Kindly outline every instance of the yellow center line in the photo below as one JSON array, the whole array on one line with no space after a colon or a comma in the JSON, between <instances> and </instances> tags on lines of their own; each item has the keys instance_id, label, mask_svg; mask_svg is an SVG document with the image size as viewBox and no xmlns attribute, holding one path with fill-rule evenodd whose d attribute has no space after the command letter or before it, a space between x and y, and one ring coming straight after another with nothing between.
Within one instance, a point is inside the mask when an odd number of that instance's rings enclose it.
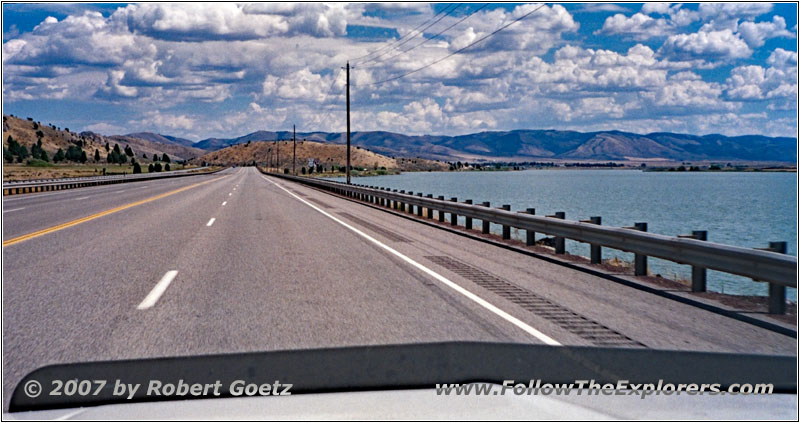
<instances>
[{"instance_id":1,"label":"yellow center line","mask_svg":"<svg viewBox=\"0 0 800 423\"><path fill-rule=\"evenodd\" d=\"M224 178L229 175L227 175L210 180L201 182L184 187L135 202L107 210L71 221L14 238L3 242L3 247L8 246L37 237L67 228L108 215L133 207L157 200L193 188Z\"/></svg>"}]
</instances>

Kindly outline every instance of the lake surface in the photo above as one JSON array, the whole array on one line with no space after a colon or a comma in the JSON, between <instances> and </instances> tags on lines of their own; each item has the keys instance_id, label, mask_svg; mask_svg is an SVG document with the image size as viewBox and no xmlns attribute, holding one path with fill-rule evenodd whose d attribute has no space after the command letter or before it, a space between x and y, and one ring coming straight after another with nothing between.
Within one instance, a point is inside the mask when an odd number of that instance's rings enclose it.
<instances>
[{"instance_id":1,"label":"lake surface","mask_svg":"<svg viewBox=\"0 0 800 423\"><path fill-rule=\"evenodd\" d=\"M693 230L707 230L709 241L746 247L766 247L770 241L787 241L789 254L797 256L797 190L795 173L741 172L643 172L636 170L566 170L532 170L509 172L422 172L383 176L352 178L355 183L444 196L445 198L472 199L475 204L489 200L494 208L509 203L514 211L534 207L537 215L550 215L557 211L564 211L568 220L587 219L591 216L602 216L604 226L632 226L634 222L647 222L649 232L668 235L689 234ZM749 279L717 272L708 271L708 290L743 295L767 295L767 284L753 282ZM691 279L690 267L652 258L649 262L651 273L673 278ZM589 245L567 241L567 251L588 257ZM616 257L631 261L634 255L604 248L604 258ZM796 303L796 289L788 289L787 298ZM524 231L512 231L512 236L523 240ZM492 231L500 234L501 227L493 224Z\"/></svg>"}]
</instances>

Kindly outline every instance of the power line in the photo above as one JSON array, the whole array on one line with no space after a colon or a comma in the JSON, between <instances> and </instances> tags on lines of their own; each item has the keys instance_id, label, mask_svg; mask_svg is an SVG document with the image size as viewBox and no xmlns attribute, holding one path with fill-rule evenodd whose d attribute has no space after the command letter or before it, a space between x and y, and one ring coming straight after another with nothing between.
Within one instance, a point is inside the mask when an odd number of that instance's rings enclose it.
<instances>
[{"instance_id":1,"label":"power line","mask_svg":"<svg viewBox=\"0 0 800 423\"><path fill-rule=\"evenodd\" d=\"M339 75L340 75L342 70L340 68L339 70L334 77L331 84L324 97L320 105L324 105L334 87Z\"/></svg>"},{"instance_id":2,"label":"power line","mask_svg":"<svg viewBox=\"0 0 800 423\"><path fill-rule=\"evenodd\" d=\"M385 49L390 47L394 44L399 42L410 35L413 34L420 28L441 14L444 13L447 8L445 8L428 19L419 25L410 32L396 40L365 55L363 55L350 60L354 62L354 63L359 61L359 59L365 58Z\"/></svg>"},{"instance_id":3,"label":"power line","mask_svg":"<svg viewBox=\"0 0 800 423\"><path fill-rule=\"evenodd\" d=\"M429 64L419 68L394 77L365 85L366 86L378 85L400 79L404 77L423 70L459 53L475 45L496 34L515 23L520 21L544 7L547 4L543 4L530 12L501 27L489 34L462 48L439 59Z\"/></svg>"},{"instance_id":4,"label":"power line","mask_svg":"<svg viewBox=\"0 0 800 423\"><path fill-rule=\"evenodd\" d=\"M421 42L410 48L406 50L401 51L398 53L382 60L378 61L374 64L370 66L366 66L365 68L372 68L377 67L378 64L388 60L390 60L417 48L436 38L437 38L447 31L459 24L487 6L488 6L488 3L484 3L484 4L453 24L431 37L425 39Z\"/></svg>"},{"instance_id":5,"label":"power line","mask_svg":"<svg viewBox=\"0 0 800 423\"><path fill-rule=\"evenodd\" d=\"M415 33L419 29L438 16L446 12L447 14L442 16L440 19L432 23L434 24L438 22L460 6L462 4L456 4L455 7L448 7L435 14L430 18L426 20L404 36L395 41L384 46L365 55L356 58L355 60L366 57L390 47L394 44ZM331 93L339 76L341 73L342 69L339 69L332 81L330 86L322 100L321 104L324 105ZM416 34L406 40L409 41L416 36ZM432 24L425 28L426 29L432 25ZM398 44L395 48L400 46ZM368 62L373 59L365 61Z\"/></svg>"},{"instance_id":6,"label":"power line","mask_svg":"<svg viewBox=\"0 0 800 423\"><path fill-rule=\"evenodd\" d=\"M397 49L403 45L404 45L421 34L424 36L424 31L431 27L452 13L463 4L457 4L445 14L441 16L441 17L424 28L415 35L409 38L403 42L395 46L390 50L383 53L368 60L363 61L360 63L368 63L374 61L383 56L387 54L392 50ZM380 60L378 63L382 62L384 60Z\"/></svg>"}]
</instances>

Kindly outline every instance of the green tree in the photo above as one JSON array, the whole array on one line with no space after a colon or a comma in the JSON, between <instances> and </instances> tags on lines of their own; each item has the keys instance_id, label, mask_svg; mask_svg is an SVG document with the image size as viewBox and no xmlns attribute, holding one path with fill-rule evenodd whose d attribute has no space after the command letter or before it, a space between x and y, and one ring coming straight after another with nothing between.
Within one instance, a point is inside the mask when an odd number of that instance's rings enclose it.
<instances>
[{"instance_id":1,"label":"green tree","mask_svg":"<svg viewBox=\"0 0 800 423\"><path fill-rule=\"evenodd\" d=\"M19 155L19 151L21 146L10 134L7 139L8 148L10 153L15 156Z\"/></svg>"},{"instance_id":2,"label":"green tree","mask_svg":"<svg viewBox=\"0 0 800 423\"><path fill-rule=\"evenodd\" d=\"M114 148L113 146L113 151L117 153L118 154L122 154L122 153L118 144L115 144Z\"/></svg>"},{"instance_id":3,"label":"green tree","mask_svg":"<svg viewBox=\"0 0 800 423\"><path fill-rule=\"evenodd\" d=\"M105 145L105 149L107 152L108 154L110 151L110 147L108 142L106 142Z\"/></svg>"},{"instance_id":4,"label":"green tree","mask_svg":"<svg viewBox=\"0 0 800 423\"><path fill-rule=\"evenodd\" d=\"M75 162L81 161L83 155L84 157L86 153L79 147L71 144L68 148L65 155L67 160Z\"/></svg>"},{"instance_id":5,"label":"green tree","mask_svg":"<svg viewBox=\"0 0 800 423\"><path fill-rule=\"evenodd\" d=\"M138 162L134 161L133 166L133 173L136 174L142 173L142 170L140 165Z\"/></svg>"},{"instance_id":6,"label":"green tree","mask_svg":"<svg viewBox=\"0 0 800 423\"><path fill-rule=\"evenodd\" d=\"M166 171L170 171L170 165L171 164L167 163L164 166L164 170Z\"/></svg>"},{"instance_id":7,"label":"green tree","mask_svg":"<svg viewBox=\"0 0 800 423\"><path fill-rule=\"evenodd\" d=\"M49 162L49 159L47 154L46 151L42 150L41 149L39 157L41 161Z\"/></svg>"},{"instance_id":8,"label":"green tree","mask_svg":"<svg viewBox=\"0 0 800 423\"><path fill-rule=\"evenodd\" d=\"M64 152L60 147L55 154L53 158L53 162L59 162L65 160L65 154Z\"/></svg>"},{"instance_id":9,"label":"green tree","mask_svg":"<svg viewBox=\"0 0 800 423\"><path fill-rule=\"evenodd\" d=\"M159 161L159 158L157 154L155 153L154 152L152 160L155 162Z\"/></svg>"},{"instance_id":10,"label":"green tree","mask_svg":"<svg viewBox=\"0 0 800 423\"><path fill-rule=\"evenodd\" d=\"M118 157L118 164L123 164L127 163L128 157L127 155L123 154L119 154Z\"/></svg>"},{"instance_id":11,"label":"green tree","mask_svg":"<svg viewBox=\"0 0 800 423\"><path fill-rule=\"evenodd\" d=\"M101 161L100 160L100 154L98 149L95 149L94 156L94 160L97 162Z\"/></svg>"},{"instance_id":12,"label":"green tree","mask_svg":"<svg viewBox=\"0 0 800 423\"><path fill-rule=\"evenodd\" d=\"M132 157L134 156L134 152L133 151L129 145L126 145L125 149L125 153L127 156Z\"/></svg>"},{"instance_id":13,"label":"green tree","mask_svg":"<svg viewBox=\"0 0 800 423\"><path fill-rule=\"evenodd\" d=\"M154 171L156 172L160 172L162 171L162 167L161 163L157 162L156 162L154 166Z\"/></svg>"},{"instance_id":14,"label":"green tree","mask_svg":"<svg viewBox=\"0 0 800 423\"><path fill-rule=\"evenodd\" d=\"M3 156L4 160L8 163L13 163L14 158L10 151L5 147L3 147Z\"/></svg>"},{"instance_id":15,"label":"green tree","mask_svg":"<svg viewBox=\"0 0 800 423\"><path fill-rule=\"evenodd\" d=\"M18 163L22 163L24 159L25 159L30 156L27 149L24 145L20 145L18 149L17 150L17 161Z\"/></svg>"},{"instance_id":16,"label":"green tree","mask_svg":"<svg viewBox=\"0 0 800 423\"><path fill-rule=\"evenodd\" d=\"M79 159L81 163L86 163L88 159L87 155L85 151L81 150L81 154Z\"/></svg>"},{"instance_id":17,"label":"green tree","mask_svg":"<svg viewBox=\"0 0 800 423\"><path fill-rule=\"evenodd\" d=\"M153 163L150 163L148 166L148 171L149 173L153 173L154 171L154 167Z\"/></svg>"},{"instance_id":18,"label":"green tree","mask_svg":"<svg viewBox=\"0 0 800 423\"><path fill-rule=\"evenodd\" d=\"M170 163L171 161L169 157L166 153L163 153L162 157L162 161L166 163Z\"/></svg>"},{"instance_id":19,"label":"green tree","mask_svg":"<svg viewBox=\"0 0 800 423\"><path fill-rule=\"evenodd\" d=\"M41 147L42 143L40 138L37 143L32 145L31 150L31 154L32 158L37 159L41 158L40 157L42 151L43 153L43 149Z\"/></svg>"}]
</instances>

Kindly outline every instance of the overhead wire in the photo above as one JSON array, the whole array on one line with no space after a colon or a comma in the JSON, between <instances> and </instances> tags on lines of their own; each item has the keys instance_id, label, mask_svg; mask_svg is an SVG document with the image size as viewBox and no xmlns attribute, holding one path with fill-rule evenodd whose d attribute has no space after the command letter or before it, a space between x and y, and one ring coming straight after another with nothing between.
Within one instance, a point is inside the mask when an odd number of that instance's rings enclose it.
<instances>
[{"instance_id":1,"label":"overhead wire","mask_svg":"<svg viewBox=\"0 0 800 423\"><path fill-rule=\"evenodd\" d=\"M365 62L359 59L365 58L385 49L391 47L395 44L399 42L409 36L413 34L422 27L435 18L446 11L449 7L438 12L431 17L420 24L411 31L405 35L396 40L366 54L349 60L354 63Z\"/></svg>"},{"instance_id":2,"label":"overhead wire","mask_svg":"<svg viewBox=\"0 0 800 423\"><path fill-rule=\"evenodd\" d=\"M359 62L363 65L370 62L375 61L379 58L404 45L419 35L424 35L424 31L428 29L439 22L446 17L449 16L457 9L463 4L459 3L453 7L438 19L425 27L421 30L415 35L407 39L401 43L395 46L391 49L371 59ZM382 62L382 60L378 62Z\"/></svg>"},{"instance_id":3,"label":"overhead wire","mask_svg":"<svg viewBox=\"0 0 800 423\"><path fill-rule=\"evenodd\" d=\"M491 37L512 25L524 19L544 7L547 4L543 4L538 7L503 26L473 42L464 47L457 50L435 61L416 69L391 78L367 84L364 86L371 86L380 85L389 82L394 81L428 68L445 60Z\"/></svg>"},{"instance_id":4,"label":"overhead wire","mask_svg":"<svg viewBox=\"0 0 800 423\"><path fill-rule=\"evenodd\" d=\"M462 18L438 33L431 37L425 39L421 42L406 50L401 51L396 54L376 62L372 65L368 66L361 66L364 68L372 68L377 67L378 64L388 60L390 60L401 55L409 52L423 45L432 40L437 38L446 32L470 17L487 6L488 6L488 3L484 3L483 5L476 9L471 12Z\"/></svg>"}]
</instances>

